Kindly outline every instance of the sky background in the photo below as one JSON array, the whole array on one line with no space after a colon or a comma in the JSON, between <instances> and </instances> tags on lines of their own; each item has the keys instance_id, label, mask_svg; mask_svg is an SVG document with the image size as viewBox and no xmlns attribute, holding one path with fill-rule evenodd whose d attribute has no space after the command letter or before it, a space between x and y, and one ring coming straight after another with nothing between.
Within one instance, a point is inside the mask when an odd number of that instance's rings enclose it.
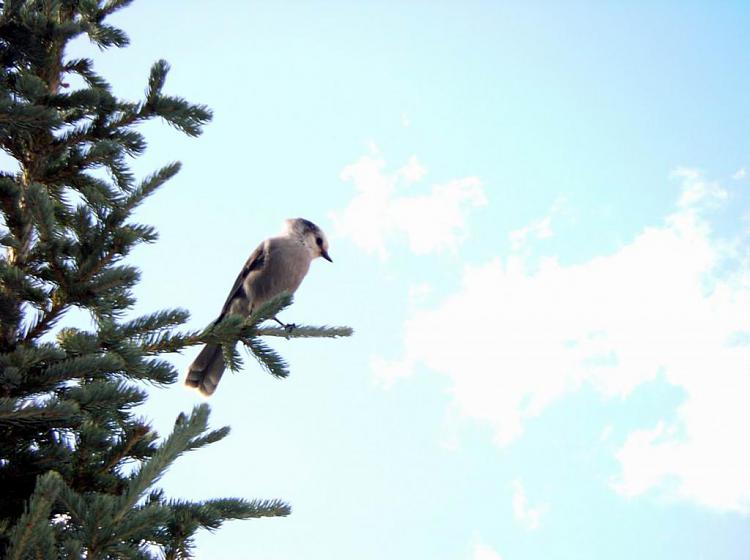
<instances>
[{"instance_id":1,"label":"sky background","mask_svg":"<svg viewBox=\"0 0 750 560\"><path fill-rule=\"evenodd\" d=\"M139 220L158 226L160 241L131 255L143 273L135 313L180 306L192 312L191 327L202 328L216 316L241 265L260 240L279 231L284 218L304 216L328 232L334 264L316 260L284 320L298 323L351 325L356 336L341 340L270 340L291 363L291 378L274 380L249 359L243 372L225 376L211 401L213 425L233 427L226 440L181 458L162 481L171 496L198 499L229 496L285 499L293 505L292 517L231 523L198 539L198 558L527 560L534 559L745 559L750 549L750 252L750 45L750 7L744 2L220 2L140 0L111 19L132 38L127 49L100 52L78 41L68 55L90 55L119 96L140 99L151 63L163 57L173 66L165 91L211 106L216 116L199 139L186 138L159 122L144 127L150 150L133 165L141 177L176 159L184 170L139 210ZM178 415L203 399L177 384L157 391L143 411L165 435ZM198 349L173 358L183 372Z\"/></svg>"}]
</instances>

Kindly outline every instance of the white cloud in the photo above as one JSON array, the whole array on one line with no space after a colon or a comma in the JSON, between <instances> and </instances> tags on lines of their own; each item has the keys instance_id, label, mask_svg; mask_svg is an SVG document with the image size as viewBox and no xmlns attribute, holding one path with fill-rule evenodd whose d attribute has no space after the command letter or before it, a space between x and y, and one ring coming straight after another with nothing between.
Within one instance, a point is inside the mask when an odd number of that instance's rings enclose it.
<instances>
[{"instance_id":1,"label":"white cloud","mask_svg":"<svg viewBox=\"0 0 750 560\"><path fill-rule=\"evenodd\" d=\"M539 414L551 403L588 382L605 395L626 396L636 387L659 376L685 394L673 426L663 424L631 434L618 454L623 471L613 485L622 495L635 496L654 489L721 510L750 511L750 447L744 444L750 415L750 263L738 259L735 246L714 240L704 209L726 198L726 191L694 170L680 169L674 174L684 185L677 208L660 226L647 228L615 253L567 267L549 258L533 270L520 254L464 269L461 289L431 309L415 309L404 325L404 354L396 360L373 359L375 377L387 385L412 374L420 366L447 377L453 411L492 427L497 445L507 445L523 433L524 421Z\"/></svg>"},{"instance_id":2,"label":"white cloud","mask_svg":"<svg viewBox=\"0 0 750 560\"><path fill-rule=\"evenodd\" d=\"M482 182L477 177L467 177L432 186L429 192L421 194L401 194L404 189L421 180L427 171L414 155L407 164L393 173L385 172L385 162L375 149L371 155L364 156L354 163L345 167L341 174L342 181L354 183L356 194L347 207L331 215L338 234L349 238L359 247L384 259L388 258L390 244L404 237L411 251L418 255L445 252L455 252L468 235L466 222L469 209L487 204Z\"/></svg>"},{"instance_id":3,"label":"white cloud","mask_svg":"<svg viewBox=\"0 0 750 560\"><path fill-rule=\"evenodd\" d=\"M512 504L514 517L524 528L530 531L538 529L540 525L542 516L549 510L549 506L545 504L534 507L529 506L523 485L520 480L513 480L513 491Z\"/></svg>"},{"instance_id":4,"label":"white cloud","mask_svg":"<svg viewBox=\"0 0 750 560\"><path fill-rule=\"evenodd\" d=\"M502 560L502 557L490 546L480 542L476 542L473 547L472 560Z\"/></svg>"},{"instance_id":5,"label":"white cloud","mask_svg":"<svg viewBox=\"0 0 750 560\"><path fill-rule=\"evenodd\" d=\"M732 179L737 180L741 180L747 177L747 171L745 167L743 167L739 169L732 175Z\"/></svg>"}]
</instances>

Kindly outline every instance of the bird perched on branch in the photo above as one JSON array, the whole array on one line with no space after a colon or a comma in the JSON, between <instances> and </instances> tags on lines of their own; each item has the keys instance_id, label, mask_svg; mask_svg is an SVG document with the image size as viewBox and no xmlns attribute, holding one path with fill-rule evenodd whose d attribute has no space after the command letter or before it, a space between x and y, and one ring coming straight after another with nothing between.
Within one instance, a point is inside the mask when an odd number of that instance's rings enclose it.
<instances>
[{"instance_id":1,"label":"bird perched on branch","mask_svg":"<svg viewBox=\"0 0 750 560\"><path fill-rule=\"evenodd\" d=\"M284 293L293 294L306 275L313 260L320 256L332 263L328 250L328 240L320 228L306 219L298 218L285 220L283 234L265 240L253 251L236 279L219 316L213 324L218 323L228 315L237 314L247 317L265 303ZM190 366L185 381L186 385L196 388L204 395L209 396L214 392L225 369L224 359L221 346L217 344L206 344Z\"/></svg>"}]
</instances>

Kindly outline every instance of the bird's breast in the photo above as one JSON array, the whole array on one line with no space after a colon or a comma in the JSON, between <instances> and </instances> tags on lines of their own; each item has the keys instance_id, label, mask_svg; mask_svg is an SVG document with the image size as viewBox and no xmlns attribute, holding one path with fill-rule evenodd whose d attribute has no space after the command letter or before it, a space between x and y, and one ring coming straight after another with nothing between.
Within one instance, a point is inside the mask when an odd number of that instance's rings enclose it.
<instances>
[{"instance_id":1,"label":"bird's breast","mask_svg":"<svg viewBox=\"0 0 750 560\"><path fill-rule=\"evenodd\" d=\"M262 270L251 280L251 285L247 287L252 294L253 305L260 304L283 293L294 293L297 289L308 272L310 265L309 251L305 246L295 242L287 242L280 240L278 242L269 244L265 263Z\"/></svg>"}]
</instances>

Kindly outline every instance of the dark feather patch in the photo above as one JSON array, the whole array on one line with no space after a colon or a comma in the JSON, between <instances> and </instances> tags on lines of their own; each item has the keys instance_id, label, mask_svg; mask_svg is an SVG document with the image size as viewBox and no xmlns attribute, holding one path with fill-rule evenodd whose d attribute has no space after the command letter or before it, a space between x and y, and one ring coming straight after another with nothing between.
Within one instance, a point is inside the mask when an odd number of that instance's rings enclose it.
<instances>
[{"instance_id":1,"label":"dark feather patch","mask_svg":"<svg viewBox=\"0 0 750 560\"><path fill-rule=\"evenodd\" d=\"M264 265L266 260L265 241L257 247L250 256L236 279L232 288L229 293L217 322L225 317L230 308L233 301L238 298L246 298L247 296L244 287L244 281L250 272L261 269Z\"/></svg>"},{"instance_id":2,"label":"dark feather patch","mask_svg":"<svg viewBox=\"0 0 750 560\"><path fill-rule=\"evenodd\" d=\"M318 226L308 220L301 218L297 218L298 222L302 225L302 232L300 232L304 234L311 233L317 233L319 230Z\"/></svg>"}]
</instances>

